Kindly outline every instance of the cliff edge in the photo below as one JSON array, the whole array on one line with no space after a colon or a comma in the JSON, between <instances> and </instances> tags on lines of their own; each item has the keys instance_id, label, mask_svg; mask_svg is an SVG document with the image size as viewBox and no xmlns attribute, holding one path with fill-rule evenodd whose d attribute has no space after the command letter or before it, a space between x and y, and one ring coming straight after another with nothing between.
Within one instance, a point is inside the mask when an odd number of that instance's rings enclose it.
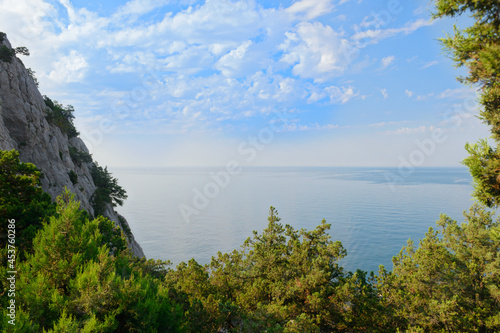
<instances>
[{"instance_id":1,"label":"cliff edge","mask_svg":"<svg viewBox=\"0 0 500 333\"><path fill-rule=\"evenodd\" d=\"M4 34L0 34L0 150L16 150L20 152L20 161L33 163L40 169L44 176L41 180L43 190L49 194L54 199L63 192L64 187L69 188L81 203L81 207L91 214L95 214L91 202L91 198L97 188L91 175L92 162L87 160L74 158L80 156L90 156L87 148L82 140L77 136L71 137L55 124L47 120L51 109L46 105L46 101L39 91L31 72L27 70L21 60L16 57L11 45ZM112 204L106 204L103 215L112 220L125 231L130 231L128 222L114 210ZM128 239L129 247L136 256L144 257L144 253L131 232L126 232Z\"/></svg>"}]
</instances>

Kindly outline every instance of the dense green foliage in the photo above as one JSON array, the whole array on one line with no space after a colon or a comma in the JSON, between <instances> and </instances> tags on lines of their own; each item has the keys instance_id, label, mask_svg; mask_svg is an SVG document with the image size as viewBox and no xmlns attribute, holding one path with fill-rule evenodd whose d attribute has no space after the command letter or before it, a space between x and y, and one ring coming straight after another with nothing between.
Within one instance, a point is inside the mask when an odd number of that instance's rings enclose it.
<instances>
[{"instance_id":1,"label":"dense green foliage","mask_svg":"<svg viewBox=\"0 0 500 333\"><path fill-rule=\"evenodd\" d=\"M485 0L437 0L435 17L452 17L464 14L470 14L474 20L474 24L470 27L461 30L455 26L454 36L447 36L441 40L445 49L458 67L465 66L468 70L468 76L458 78L463 82L470 85L477 85L480 90L481 118L490 128L494 142L493 148L485 139L474 145L466 145L470 156L463 162L469 167L474 178L475 186L475 195L478 200L490 207L497 207L500 203L500 61L500 2Z\"/></svg>"},{"instance_id":2,"label":"dense green foliage","mask_svg":"<svg viewBox=\"0 0 500 333\"><path fill-rule=\"evenodd\" d=\"M0 266L0 279L1 331L39 332L43 330L51 332L182 332L180 326L182 314L179 307L169 300L168 291L160 280L166 263L134 258L126 247L127 243L122 232L108 218L100 217L90 221L87 213L79 209L79 203L74 200L74 196L67 190L58 198L56 207L38 185L39 172L32 164L20 163L17 152L0 152L0 206L2 229L7 225L7 220L16 219L16 259L15 264L18 273L16 279L16 326L8 324L7 305L11 297L7 293L9 286L7 265ZM7 263L7 242L2 241L0 255L3 263ZM37 230L35 238L23 237L27 233L31 237ZM38 221L44 217L44 225Z\"/></svg>"},{"instance_id":3,"label":"dense green foliage","mask_svg":"<svg viewBox=\"0 0 500 333\"><path fill-rule=\"evenodd\" d=\"M74 185L78 183L78 175L72 170L70 170L68 174L71 182L72 182L73 186Z\"/></svg>"},{"instance_id":4,"label":"dense green foliage","mask_svg":"<svg viewBox=\"0 0 500 333\"><path fill-rule=\"evenodd\" d=\"M275 209L271 206L268 226L261 235L257 232L245 241L241 250L223 254L219 252L208 265L201 266L194 260L178 265L177 270L170 270L166 277L166 282L175 292L175 299L182 304L186 315L186 326L190 332L337 332L363 331L367 329L382 330L385 323L377 318L382 318L379 298L374 287L369 283L365 272L345 273L337 262L347 254L338 240L335 243L327 232L331 226L324 221L312 231L296 230L288 225L281 225Z\"/></svg>"},{"instance_id":5,"label":"dense green foliage","mask_svg":"<svg viewBox=\"0 0 500 333\"><path fill-rule=\"evenodd\" d=\"M72 160L77 166L81 166L82 163L89 163L93 161L91 154L89 154L74 147L70 146L69 149L69 153Z\"/></svg>"},{"instance_id":6,"label":"dense green foliage","mask_svg":"<svg viewBox=\"0 0 500 333\"><path fill-rule=\"evenodd\" d=\"M102 217L89 221L85 214L79 210L79 203L74 200L72 194L67 191L58 198L57 212L37 235L33 241L34 251L27 259L17 264L20 273L15 287L22 292L17 293L16 300L18 315L15 327L22 327L24 331L40 332L43 328L49 332L129 332L160 331L176 332L180 331L178 323L181 314L175 305L168 300L168 292L157 277L149 273L158 263L135 260L125 249L123 235L118 238L114 232L108 233L115 228L110 221ZM4 268L0 273L4 285L6 272ZM4 321L5 329L9 325ZM7 303L2 299L2 305Z\"/></svg>"},{"instance_id":7,"label":"dense green foliage","mask_svg":"<svg viewBox=\"0 0 500 333\"><path fill-rule=\"evenodd\" d=\"M47 218L55 213L55 208L49 195L43 192L40 186L40 182L41 172L32 164L19 162L19 152L13 151L0 151L0 244L6 244L7 236L7 219L14 219L17 221L18 231L16 235L17 246L25 252L31 247L31 243L36 233L42 226L42 224Z\"/></svg>"},{"instance_id":8,"label":"dense green foliage","mask_svg":"<svg viewBox=\"0 0 500 333\"><path fill-rule=\"evenodd\" d=\"M123 231L128 238L129 240L132 236L132 232L129 226L128 227L128 223L124 217L118 214L118 218Z\"/></svg>"},{"instance_id":9,"label":"dense green foliage","mask_svg":"<svg viewBox=\"0 0 500 333\"><path fill-rule=\"evenodd\" d=\"M29 56L30 54L30 52L28 48L23 46L19 47L16 47L14 50L15 54L23 54L21 55Z\"/></svg>"},{"instance_id":10,"label":"dense green foliage","mask_svg":"<svg viewBox=\"0 0 500 333\"><path fill-rule=\"evenodd\" d=\"M493 219L492 214L475 204L465 215L466 223L460 224L443 214L437 224L441 230L435 231L430 228L425 238L421 240L417 249L411 241L393 260L394 266L392 274L386 275L380 288L383 292L386 307L391 309L397 326L403 328L420 328L426 331L469 332L497 332L500 328L500 236L500 222Z\"/></svg>"},{"instance_id":11,"label":"dense green foliage","mask_svg":"<svg viewBox=\"0 0 500 333\"><path fill-rule=\"evenodd\" d=\"M93 163L91 171L91 175L97 188L93 194L91 200L95 215L102 215L107 204L111 204L114 206L119 205L123 205L124 200L127 198L126 192L118 183L117 179L113 177L106 167L104 168L95 163Z\"/></svg>"},{"instance_id":12,"label":"dense green foliage","mask_svg":"<svg viewBox=\"0 0 500 333\"><path fill-rule=\"evenodd\" d=\"M74 110L73 106L69 105L65 107L57 102L52 100L46 96L44 96L45 103L48 108L46 118L48 122L55 125L60 128L62 132L70 138L78 136L78 132L75 127L73 122L74 116L73 114Z\"/></svg>"},{"instance_id":13,"label":"dense green foliage","mask_svg":"<svg viewBox=\"0 0 500 333\"><path fill-rule=\"evenodd\" d=\"M15 55L17 54L21 54L27 56L31 55L30 54L29 49L23 46L12 49L5 45L0 45L0 61L6 62L10 63ZM0 32L0 43L2 43L6 37L6 33Z\"/></svg>"},{"instance_id":14,"label":"dense green foliage","mask_svg":"<svg viewBox=\"0 0 500 333\"><path fill-rule=\"evenodd\" d=\"M5 45L0 45L0 61L7 62L9 62L10 63L15 54L15 51Z\"/></svg>"}]
</instances>

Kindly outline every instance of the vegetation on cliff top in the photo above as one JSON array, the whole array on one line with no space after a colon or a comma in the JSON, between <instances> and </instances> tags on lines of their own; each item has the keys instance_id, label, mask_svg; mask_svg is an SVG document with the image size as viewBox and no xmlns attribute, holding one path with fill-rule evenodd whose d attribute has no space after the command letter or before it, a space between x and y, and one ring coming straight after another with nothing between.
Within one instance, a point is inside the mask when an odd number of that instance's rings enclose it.
<instances>
[{"instance_id":1,"label":"vegetation on cliff top","mask_svg":"<svg viewBox=\"0 0 500 333\"><path fill-rule=\"evenodd\" d=\"M75 137L79 135L78 131L77 131L73 121L74 117L74 107L70 105L65 107L61 104L56 101L52 101L49 97L43 96L45 104L48 108L46 118L48 122L55 125L60 128L62 132L70 138Z\"/></svg>"}]
</instances>

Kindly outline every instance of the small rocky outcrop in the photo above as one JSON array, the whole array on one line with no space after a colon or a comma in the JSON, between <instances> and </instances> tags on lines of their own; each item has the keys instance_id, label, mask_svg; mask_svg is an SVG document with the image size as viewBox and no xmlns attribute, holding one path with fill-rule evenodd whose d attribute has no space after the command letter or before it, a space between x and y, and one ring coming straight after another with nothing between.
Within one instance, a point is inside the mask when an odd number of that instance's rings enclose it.
<instances>
[{"instance_id":1,"label":"small rocky outcrop","mask_svg":"<svg viewBox=\"0 0 500 333\"><path fill-rule=\"evenodd\" d=\"M35 164L43 172L42 187L54 199L63 192L64 187L69 188L80 202L82 207L90 213L94 213L90 200L96 188L91 175L92 162L75 159L75 153L88 156L89 152L83 141L78 137L69 138L58 126L47 121L47 116L50 111L33 78L20 59L13 55L10 61L0 60L0 150L9 150L16 149L20 154L21 161ZM129 230L127 221L114 210L112 205L108 203L104 214L125 230ZM129 234L129 246L136 256L144 257L143 250L135 240L133 235ZM0 48L12 50L12 46L4 35L0 35Z\"/></svg>"}]
</instances>

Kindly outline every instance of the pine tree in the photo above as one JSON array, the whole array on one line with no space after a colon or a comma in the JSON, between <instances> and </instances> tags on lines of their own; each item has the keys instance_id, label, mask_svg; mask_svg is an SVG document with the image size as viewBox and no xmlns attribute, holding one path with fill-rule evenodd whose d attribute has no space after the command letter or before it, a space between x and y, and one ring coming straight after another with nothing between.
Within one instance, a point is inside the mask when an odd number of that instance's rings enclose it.
<instances>
[{"instance_id":1,"label":"pine tree","mask_svg":"<svg viewBox=\"0 0 500 333\"><path fill-rule=\"evenodd\" d=\"M234 332L315 332L337 330L342 327L350 331L371 325L375 321L366 319L374 313L368 312L370 301L376 301L376 294L365 278L365 273L359 272L353 275L345 274L337 262L347 254L339 241L332 241L328 231L331 226L324 221L313 230L296 230L291 226L282 224L275 208L270 208L267 228L261 233L254 231L254 235L245 241L241 250L223 254L219 252L208 265L202 266L192 259L187 263L180 263L176 270L168 273L166 279L167 285L175 290L175 299L182 304L187 316L188 331L197 332L214 332L222 330ZM345 319L344 310L352 313L352 317L358 317L343 325L339 324ZM349 282L349 288L341 289Z\"/></svg>"},{"instance_id":2,"label":"pine tree","mask_svg":"<svg viewBox=\"0 0 500 333\"><path fill-rule=\"evenodd\" d=\"M467 332L497 332L500 328L500 238L497 234L500 230L500 221L493 219L492 213L475 204L465 215L465 223L460 224L443 214L438 222L439 230L435 231L431 228L417 249L411 241L393 260L394 268L392 274L385 275L383 285L380 289L383 294L385 305L392 310L392 325L402 330L409 330Z\"/></svg>"},{"instance_id":3,"label":"pine tree","mask_svg":"<svg viewBox=\"0 0 500 333\"><path fill-rule=\"evenodd\" d=\"M111 221L102 217L89 221L87 213L79 209L80 203L74 200L74 195L67 190L58 198L56 212L37 234L33 242L33 253L28 255L26 260L17 263L19 274L15 287L20 291L16 296L16 304L19 315L16 325L26 331L38 332L44 330L50 332L182 332L180 325L182 314L179 307L170 300L169 291L161 282L163 263L134 258L128 249L124 248L125 240L122 233L119 240Z\"/></svg>"},{"instance_id":4,"label":"pine tree","mask_svg":"<svg viewBox=\"0 0 500 333\"><path fill-rule=\"evenodd\" d=\"M494 145L490 146L487 140L482 140L475 144L465 146L470 155L463 163L468 166L474 179L475 187L475 197L481 202L490 207L497 207L500 203L500 50L500 2L488 0L436 0L436 9L435 18L458 16L464 14L469 14L474 20L474 25L461 30L455 26L453 36L447 36L441 40L445 50L455 62L457 67L465 66L468 70L468 76L459 78L460 82L480 87L480 103L482 107L480 117L490 128Z\"/></svg>"},{"instance_id":5,"label":"pine tree","mask_svg":"<svg viewBox=\"0 0 500 333\"><path fill-rule=\"evenodd\" d=\"M127 197L126 191L118 184L118 180L112 176L107 167L103 168L96 163L94 163L91 169L91 175L96 186L96 189L91 198L91 202L96 216L103 214L107 204L111 204L114 206L119 205L121 206Z\"/></svg>"}]
</instances>

